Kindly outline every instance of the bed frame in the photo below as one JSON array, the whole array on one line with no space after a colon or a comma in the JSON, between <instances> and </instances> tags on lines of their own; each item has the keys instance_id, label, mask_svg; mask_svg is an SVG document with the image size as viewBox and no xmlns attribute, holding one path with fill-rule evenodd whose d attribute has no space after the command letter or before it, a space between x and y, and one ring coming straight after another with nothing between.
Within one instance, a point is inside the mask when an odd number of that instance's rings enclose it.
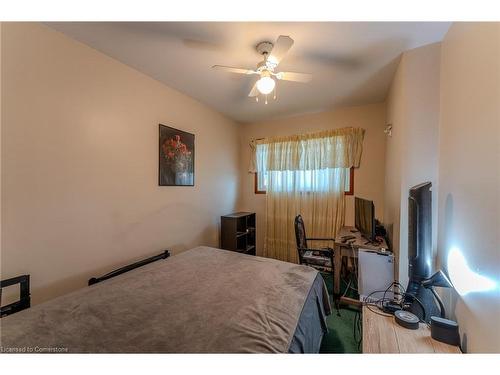
<instances>
[{"instance_id":1,"label":"bed frame","mask_svg":"<svg viewBox=\"0 0 500 375\"><path fill-rule=\"evenodd\" d=\"M158 255L147 258L142 260L120 268L110 272L102 276L98 277L94 277L88 280L88 285L90 286L100 282L114 277L137 268L145 265L159 260L169 258L170 254L169 250L165 250L164 252Z\"/></svg>"},{"instance_id":2,"label":"bed frame","mask_svg":"<svg viewBox=\"0 0 500 375\"><path fill-rule=\"evenodd\" d=\"M7 305L0 308L0 318L17 312L26 309L30 307L30 275L22 275L20 276L14 277L0 282L0 300L1 302L2 289L16 284L20 284L20 296L18 301L12 303Z\"/></svg>"}]
</instances>

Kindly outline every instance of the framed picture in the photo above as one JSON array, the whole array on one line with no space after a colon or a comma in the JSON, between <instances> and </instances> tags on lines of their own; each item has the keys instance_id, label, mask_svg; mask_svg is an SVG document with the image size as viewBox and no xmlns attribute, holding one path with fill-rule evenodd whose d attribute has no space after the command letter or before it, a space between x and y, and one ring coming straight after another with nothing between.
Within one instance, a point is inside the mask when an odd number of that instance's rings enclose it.
<instances>
[{"instance_id":1,"label":"framed picture","mask_svg":"<svg viewBox=\"0 0 500 375\"><path fill-rule=\"evenodd\" d=\"M159 124L159 186L194 186L194 138L194 134L182 131L174 128Z\"/></svg>"}]
</instances>

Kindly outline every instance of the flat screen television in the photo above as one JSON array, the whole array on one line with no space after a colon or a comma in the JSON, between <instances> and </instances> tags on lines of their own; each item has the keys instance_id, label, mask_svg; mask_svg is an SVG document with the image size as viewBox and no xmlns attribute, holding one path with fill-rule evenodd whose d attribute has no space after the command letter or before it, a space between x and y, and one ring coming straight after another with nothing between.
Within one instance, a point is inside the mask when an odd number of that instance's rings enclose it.
<instances>
[{"instance_id":1,"label":"flat screen television","mask_svg":"<svg viewBox=\"0 0 500 375\"><path fill-rule=\"evenodd\" d=\"M367 240L372 241L375 239L375 226L374 205L373 201L360 198L356 196L355 201L355 226L360 232Z\"/></svg>"}]
</instances>

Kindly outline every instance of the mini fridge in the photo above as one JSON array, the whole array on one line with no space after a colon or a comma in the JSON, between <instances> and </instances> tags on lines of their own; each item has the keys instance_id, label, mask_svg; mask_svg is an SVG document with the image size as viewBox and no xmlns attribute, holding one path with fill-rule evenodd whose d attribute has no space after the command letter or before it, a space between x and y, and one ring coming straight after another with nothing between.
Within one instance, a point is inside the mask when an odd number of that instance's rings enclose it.
<instances>
[{"instance_id":1,"label":"mini fridge","mask_svg":"<svg viewBox=\"0 0 500 375\"><path fill-rule=\"evenodd\" d=\"M383 292L394 282L394 258L391 252L386 252L382 253L360 248L358 255L358 288L360 299L360 301L364 301L368 298L367 302L374 302L383 297ZM393 298L392 287L386 295L386 298Z\"/></svg>"}]
</instances>

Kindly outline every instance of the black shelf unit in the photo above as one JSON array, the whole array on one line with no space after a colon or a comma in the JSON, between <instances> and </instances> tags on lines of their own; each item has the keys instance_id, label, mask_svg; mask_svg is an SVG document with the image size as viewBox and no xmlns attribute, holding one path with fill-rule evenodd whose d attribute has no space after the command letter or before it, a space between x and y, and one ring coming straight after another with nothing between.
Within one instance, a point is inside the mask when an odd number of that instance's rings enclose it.
<instances>
[{"instance_id":1,"label":"black shelf unit","mask_svg":"<svg viewBox=\"0 0 500 375\"><path fill-rule=\"evenodd\" d=\"M246 254L251 255L256 255L256 214L248 212L237 212L227 215L221 216L221 248L224 249Z\"/></svg>"}]
</instances>

